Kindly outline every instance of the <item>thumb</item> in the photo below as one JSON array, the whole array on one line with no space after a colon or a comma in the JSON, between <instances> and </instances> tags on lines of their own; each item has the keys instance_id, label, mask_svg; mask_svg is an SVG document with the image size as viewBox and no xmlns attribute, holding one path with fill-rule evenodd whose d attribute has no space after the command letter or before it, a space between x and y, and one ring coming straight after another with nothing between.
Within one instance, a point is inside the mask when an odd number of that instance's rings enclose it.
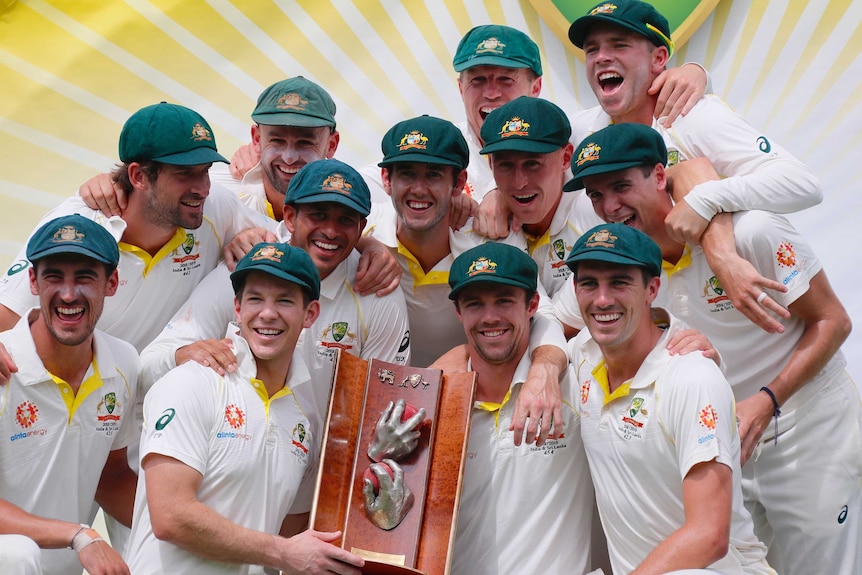
<instances>
[{"instance_id":1,"label":"thumb","mask_svg":"<svg viewBox=\"0 0 862 575\"><path fill-rule=\"evenodd\" d=\"M331 532L322 532L311 529L308 529L308 534L324 542L331 543L337 540L341 537L341 531Z\"/></svg>"}]
</instances>

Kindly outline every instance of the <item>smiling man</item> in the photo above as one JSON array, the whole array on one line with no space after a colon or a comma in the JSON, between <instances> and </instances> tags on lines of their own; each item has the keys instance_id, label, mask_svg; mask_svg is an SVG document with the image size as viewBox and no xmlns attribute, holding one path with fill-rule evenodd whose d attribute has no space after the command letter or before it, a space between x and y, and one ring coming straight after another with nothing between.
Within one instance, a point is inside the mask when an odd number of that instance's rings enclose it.
<instances>
[{"instance_id":1,"label":"smiling man","mask_svg":"<svg viewBox=\"0 0 862 575\"><path fill-rule=\"evenodd\" d=\"M328 403L330 382L336 348L365 359L376 358L405 365L410 359L411 343L405 300L401 288L385 296L359 295L353 288L359 264L359 254L355 249L364 228L371 207L370 194L363 180L353 168L334 158L310 162L292 179L284 199L284 219L276 230L277 235L310 255L321 277L320 317L313 327L309 328L298 346L316 382L315 412L324 418ZM226 265L220 265L203 280L158 336L142 353L142 382L146 388L169 370L190 360L225 373L237 368L235 350L223 339L225 327L233 318L232 292Z\"/></svg>"},{"instance_id":2,"label":"smiling man","mask_svg":"<svg viewBox=\"0 0 862 575\"><path fill-rule=\"evenodd\" d=\"M145 399L141 468L129 554L131 571L137 575L169 573L247 574L252 564L276 568L287 574L326 573L358 575L362 559L331 544L341 534L305 531L315 482L321 427L309 415L314 393L307 368L295 346L301 334L314 323L319 313L320 279L314 263L306 252L286 244L258 244L240 261L230 278L235 294L235 316L238 323L227 328L227 335L236 350L238 369L223 376L193 361L172 370L150 390Z\"/></svg>"},{"instance_id":3,"label":"smiling man","mask_svg":"<svg viewBox=\"0 0 862 575\"><path fill-rule=\"evenodd\" d=\"M653 322L651 307L659 292L662 256L659 246L642 232L621 224L604 224L587 231L574 246L566 261L573 271L580 310L588 327L570 342L570 358L579 387L580 426L614 574L657 575L683 570L687 573L720 574L776 575L765 561L766 548L754 535L752 521L743 504L739 458L740 440L734 418L734 402L730 387L716 364L699 354L670 355L665 343L682 327L674 317L664 329Z\"/></svg>"},{"instance_id":4,"label":"smiling man","mask_svg":"<svg viewBox=\"0 0 862 575\"><path fill-rule=\"evenodd\" d=\"M117 575L129 572L120 555L86 524L94 499L129 526L136 478L126 462L126 450L137 438L132 415L139 368L137 354L131 345L95 329L106 298L115 295L119 282L116 268L120 255L113 237L99 224L76 214L51 220L39 228L28 243L26 254L32 265L29 271L29 285L40 306L28 311L12 330L0 333L0 340L20 369L0 391L0 429L5 440L0 443L0 545L0 570L11 575L80 575L83 566L91 575Z\"/></svg>"},{"instance_id":5,"label":"smiling man","mask_svg":"<svg viewBox=\"0 0 862 575\"><path fill-rule=\"evenodd\" d=\"M770 548L769 560L782 574L832 573L850 575L859 572L862 565L862 527L851 519L862 507L862 450L862 408L858 390L845 370L846 360L840 348L851 328L850 318L830 285L824 269L808 243L781 215L762 211L734 212L735 250L760 274L787 290L768 294L791 312L782 332L767 336L730 303L701 247L676 241L664 224L674 204L666 188L665 164L668 153L660 133L642 124L616 124L596 132L582 142L578 154L590 160L573 166L573 188L584 187L599 217L642 231L658 244L666 276L660 297L663 307L709 338L721 354L736 401L736 416L742 448L742 489L758 535Z\"/></svg>"}]
</instances>

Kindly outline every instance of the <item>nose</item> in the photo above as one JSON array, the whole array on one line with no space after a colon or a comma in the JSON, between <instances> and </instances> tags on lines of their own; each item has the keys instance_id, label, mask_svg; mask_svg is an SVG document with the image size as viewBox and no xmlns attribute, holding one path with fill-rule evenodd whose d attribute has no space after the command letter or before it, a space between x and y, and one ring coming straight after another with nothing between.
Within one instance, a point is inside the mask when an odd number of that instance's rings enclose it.
<instances>
[{"instance_id":1,"label":"nose","mask_svg":"<svg viewBox=\"0 0 862 575\"><path fill-rule=\"evenodd\" d=\"M210 187L210 180L208 172L204 172L194 179L193 185L191 191L195 194L201 197L206 197L209 195Z\"/></svg>"},{"instance_id":2,"label":"nose","mask_svg":"<svg viewBox=\"0 0 862 575\"><path fill-rule=\"evenodd\" d=\"M498 83L494 78L485 83L483 90L483 97L488 100L493 100L498 98L502 95L502 91Z\"/></svg>"},{"instance_id":3,"label":"nose","mask_svg":"<svg viewBox=\"0 0 862 575\"><path fill-rule=\"evenodd\" d=\"M58 295L61 300L65 302L70 302L76 300L78 295L78 286L74 278L68 278L63 281L58 290Z\"/></svg>"},{"instance_id":4,"label":"nose","mask_svg":"<svg viewBox=\"0 0 862 575\"><path fill-rule=\"evenodd\" d=\"M595 294L595 298L594 302L597 307L604 308L609 307L613 305L615 300L612 294L611 287L606 283L600 282Z\"/></svg>"}]
</instances>

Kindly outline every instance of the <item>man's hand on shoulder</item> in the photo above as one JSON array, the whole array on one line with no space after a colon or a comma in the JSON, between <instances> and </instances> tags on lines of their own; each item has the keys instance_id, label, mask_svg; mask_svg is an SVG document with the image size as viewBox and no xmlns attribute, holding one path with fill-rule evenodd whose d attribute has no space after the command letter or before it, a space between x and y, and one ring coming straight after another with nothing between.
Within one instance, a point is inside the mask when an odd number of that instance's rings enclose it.
<instances>
[{"instance_id":1,"label":"man's hand on shoulder","mask_svg":"<svg viewBox=\"0 0 862 575\"><path fill-rule=\"evenodd\" d=\"M249 228L239 233L224 247L223 254L225 263L230 271L234 270L237 264L251 249L254 245L264 242L277 242L278 239L273 232L264 228Z\"/></svg>"},{"instance_id":2,"label":"man's hand on shoulder","mask_svg":"<svg viewBox=\"0 0 862 575\"><path fill-rule=\"evenodd\" d=\"M11 379L12 374L17 372L18 368L14 361L11 357L4 345L0 342L0 386L6 385Z\"/></svg>"},{"instance_id":3,"label":"man's hand on shoulder","mask_svg":"<svg viewBox=\"0 0 862 575\"><path fill-rule=\"evenodd\" d=\"M495 240L507 237L511 231L515 232L520 231L520 223L513 216L499 188L492 189L484 196L474 217L473 231L490 239Z\"/></svg>"},{"instance_id":4,"label":"man's hand on shoulder","mask_svg":"<svg viewBox=\"0 0 862 575\"><path fill-rule=\"evenodd\" d=\"M236 180L241 180L246 173L259 163L260 159L260 154L258 149L252 142L239 147L232 157L229 166L230 173Z\"/></svg>"},{"instance_id":5,"label":"man's hand on shoulder","mask_svg":"<svg viewBox=\"0 0 862 575\"><path fill-rule=\"evenodd\" d=\"M215 371L220 375L227 373L232 373L238 369L237 360L231 345L231 340L226 338L219 340L211 339L199 341L177 349L175 353L175 361L178 366L189 361L194 361Z\"/></svg>"},{"instance_id":6,"label":"man's hand on shoulder","mask_svg":"<svg viewBox=\"0 0 862 575\"><path fill-rule=\"evenodd\" d=\"M110 174L102 173L91 178L82 184L78 191L79 195L87 206L95 210L101 210L107 217L120 216L127 206L127 199L125 191L118 185L114 183Z\"/></svg>"}]
</instances>

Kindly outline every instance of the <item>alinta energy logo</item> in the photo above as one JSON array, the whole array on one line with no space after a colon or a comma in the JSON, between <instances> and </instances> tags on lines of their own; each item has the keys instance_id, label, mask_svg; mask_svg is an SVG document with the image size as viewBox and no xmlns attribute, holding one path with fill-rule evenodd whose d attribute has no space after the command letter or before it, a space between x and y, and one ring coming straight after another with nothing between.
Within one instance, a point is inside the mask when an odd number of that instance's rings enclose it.
<instances>
[{"instance_id":1,"label":"alinta energy logo","mask_svg":"<svg viewBox=\"0 0 862 575\"><path fill-rule=\"evenodd\" d=\"M651 4L669 21L671 35L677 50L685 44L715 9L721 0L649 0ZM584 57L583 51L572 45L568 37L568 29L574 20L589 13L592 8L599 4L599 0L529 0L535 10L564 45L583 61Z\"/></svg>"},{"instance_id":2,"label":"alinta energy logo","mask_svg":"<svg viewBox=\"0 0 862 575\"><path fill-rule=\"evenodd\" d=\"M28 400L21 403L16 407L15 414L15 418L17 423L24 431L10 435L10 441L15 441L28 438L34 436L44 436L47 432L47 428L33 428L35 424L39 421L39 407L33 402Z\"/></svg>"}]
</instances>

